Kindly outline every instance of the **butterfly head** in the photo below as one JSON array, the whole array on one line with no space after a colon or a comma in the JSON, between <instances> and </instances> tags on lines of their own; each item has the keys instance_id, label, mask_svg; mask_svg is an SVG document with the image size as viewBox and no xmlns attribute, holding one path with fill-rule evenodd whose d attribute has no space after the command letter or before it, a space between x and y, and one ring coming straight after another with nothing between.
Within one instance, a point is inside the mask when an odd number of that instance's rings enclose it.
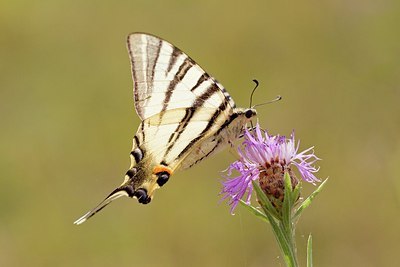
<instances>
[{"instance_id":1,"label":"butterfly head","mask_svg":"<svg viewBox=\"0 0 400 267\"><path fill-rule=\"evenodd\" d=\"M257 115L257 114L256 110L252 108L249 108L244 110L244 114L247 119L251 119L253 117Z\"/></svg>"}]
</instances>

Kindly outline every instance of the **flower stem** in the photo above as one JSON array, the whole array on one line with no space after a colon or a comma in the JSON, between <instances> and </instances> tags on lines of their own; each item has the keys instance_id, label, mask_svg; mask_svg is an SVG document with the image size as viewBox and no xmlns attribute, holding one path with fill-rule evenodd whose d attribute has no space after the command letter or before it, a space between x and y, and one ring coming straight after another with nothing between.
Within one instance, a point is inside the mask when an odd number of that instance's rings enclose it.
<instances>
[{"instance_id":1,"label":"flower stem","mask_svg":"<svg viewBox=\"0 0 400 267\"><path fill-rule=\"evenodd\" d=\"M288 241L289 246L289 250L291 259L291 264L293 265L287 265L297 267L298 265L297 254L297 250L296 245L294 228L292 227L286 228L288 227L282 227L282 231L284 232L286 237Z\"/></svg>"},{"instance_id":2,"label":"flower stem","mask_svg":"<svg viewBox=\"0 0 400 267\"><path fill-rule=\"evenodd\" d=\"M254 183L253 184L255 190L260 204L269 222L272 227L274 235L277 241L283 255L283 258L287 267L298 267L297 252L295 238L295 231L293 219L293 210L294 202L292 196L293 189L291 189L290 178L285 180L286 186L284 187L289 188L285 194L285 198L284 202L281 216L274 216L276 212L275 208L271 204L265 196L262 191L258 184ZM271 212L273 208L273 212Z\"/></svg>"},{"instance_id":3,"label":"flower stem","mask_svg":"<svg viewBox=\"0 0 400 267\"><path fill-rule=\"evenodd\" d=\"M286 266L291 267L297 267L297 260L296 258L291 244L292 244L291 240L288 239L285 230L282 226L282 224L280 224L270 215L266 212L267 217L268 217L273 230L274 235L277 241L283 255L283 258L286 264Z\"/></svg>"}]
</instances>

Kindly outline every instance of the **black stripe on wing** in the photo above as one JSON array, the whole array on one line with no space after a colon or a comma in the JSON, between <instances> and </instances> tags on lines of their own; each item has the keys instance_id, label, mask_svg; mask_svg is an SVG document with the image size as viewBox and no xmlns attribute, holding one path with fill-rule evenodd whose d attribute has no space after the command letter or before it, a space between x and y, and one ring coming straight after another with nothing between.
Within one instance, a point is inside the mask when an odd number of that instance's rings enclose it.
<instances>
[{"instance_id":1,"label":"black stripe on wing","mask_svg":"<svg viewBox=\"0 0 400 267\"><path fill-rule=\"evenodd\" d=\"M135 103L138 103L140 99L139 98L139 93L137 89L138 88L138 80L135 69L136 68L136 64L133 53L132 49L132 45L130 39L131 35L129 35L127 39L127 44L128 52L130 56L131 64L131 69L132 77L134 85L134 99ZM140 109L136 108L136 111L141 118L144 116L143 111Z\"/></svg>"},{"instance_id":2,"label":"black stripe on wing","mask_svg":"<svg viewBox=\"0 0 400 267\"><path fill-rule=\"evenodd\" d=\"M191 129L187 127L191 120L194 116L197 111L201 109L201 107L205 101L207 101L211 96L219 91L219 89L216 84L211 84L203 94L198 97L197 98L193 104L193 106L186 109L186 111L185 115L179 123L177 127L173 133L171 135L168 142L168 146L164 156L166 159L167 155L173 147L175 142L177 142L182 134L186 129L190 130ZM223 101L225 108L227 105L227 100Z\"/></svg>"},{"instance_id":3,"label":"black stripe on wing","mask_svg":"<svg viewBox=\"0 0 400 267\"><path fill-rule=\"evenodd\" d=\"M166 92L165 93L165 97L163 102L163 106L161 112L162 113L166 111L169 104L172 95L174 90L179 83L185 76L189 70L194 64L194 62L192 62L190 58L186 57L183 63L180 65L178 70L174 78L170 83ZM162 116L159 117L162 118Z\"/></svg>"},{"instance_id":4,"label":"black stripe on wing","mask_svg":"<svg viewBox=\"0 0 400 267\"><path fill-rule=\"evenodd\" d=\"M198 80L196 84L191 90L192 92L196 90L202 83L210 79L210 77L207 73L203 73Z\"/></svg>"},{"instance_id":5,"label":"black stripe on wing","mask_svg":"<svg viewBox=\"0 0 400 267\"><path fill-rule=\"evenodd\" d=\"M223 140L219 139L214 146L208 153L204 155L200 158L198 159L186 168L189 168L195 165L203 160L213 153L222 143L222 141Z\"/></svg>"},{"instance_id":6,"label":"black stripe on wing","mask_svg":"<svg viewBox=\"0 0 400 267\"><path fill-rule=\"evenodd\" d=\"M212 83L205 91L205 92L198 96L193 104L194 107L202 108L201 107L204 103L205 102L213 95L218 92L219 92L219 88L215 85L217 84ZM226 100L227 99L224 99L225 101L222 102L226 102Z\"/></svg>"},{"instance_id":7,"label":"black stripe on wing","mask_svg":"<svg viewBox=\"0 0 400 267\"><path fill-rule=\"evenodd\" d=\"M165 72L165 77L170 72L175 64L177 59L183 52L179 49L176 47L172 45L173 49L173 51L170 57L169 63L167 68Z\"/></svg>"},{"instance_id":8,"label":"black stripe on wing","mask_svg":"<svg viewBox=\"0 0 400 267\"><path fill-rule=\"evenodd\" d=\"M151 79L151 86L153 86L153 82L155 71L156 66L159 58L162 44L162 40L158 40L158 44L156 53L154 59L150 59L149 56L150 55L152 54L150 50L150 46L147 47L147 58L148 56L147 63L147 80Z\"/></svg>"},{"instance_id":9,"label":"black stripe on wing","mask_svg":"<svg viewBox=\"0 0 400 267\"><path fill-rule=\"evenodd\" d=\"M179 138L183 132L184 132L188 125L190 121L194 115L196 111L197 110L193 107L191 107L186 109L185 114L181 121L179 123L176 129L171 135L168 141L168 146L163 157L166 158L168 154L173 147L175 143Z\"/></svg>"},{"instance_id":10,"label":"black stripe on wing","mask_svg":"<svg viewBox=\"0 0 400 267\"><path fill-rule=\"evenodd\" d=\"M223 101L225 102L222 102L218 109L217 109L209 121L207 125L202 132L187 145L179 154L177 158L179 159L180 158L188 152L197 142L198 141L204 137L215 123L215 122L220 115L227 107L227 101Z\"/></svg>"}]
</instances>

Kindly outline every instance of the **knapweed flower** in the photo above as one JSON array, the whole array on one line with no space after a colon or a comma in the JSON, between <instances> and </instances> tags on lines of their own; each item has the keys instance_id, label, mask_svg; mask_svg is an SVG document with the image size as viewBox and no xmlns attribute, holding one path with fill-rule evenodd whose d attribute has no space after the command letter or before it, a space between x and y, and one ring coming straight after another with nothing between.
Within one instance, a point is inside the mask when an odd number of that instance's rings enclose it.
<instances>
[{"instance_id":1,"label":"knapweed flower","mask_svg":"<svg viewBox=\"0 0 400 267\"><path fill-rule=\"evenodd\" d=\"M283 201L284 195L284 174L286 171L290 175L293 188L299 183L292 169L295 166L304 181L314 184L320 180L313 174L319 170L313 165L318 159L313 152L313 147L307 149L298 153L299 146L299 142L295 143L294 131L289 139L284 136L273 136L262 130L258 124L252 131L245 129L243 147L238 149L240 159L231 164L227 170L227 180L223 181L222 199L229 199L232 214L237 205L241 199L245 198L244 201L249 205L253 187L252 181L258 181L261 188L270 200L274 206L278 206ZM239 176L231 178L233 169L239 172Z\"/></svg>"}]
</instances>

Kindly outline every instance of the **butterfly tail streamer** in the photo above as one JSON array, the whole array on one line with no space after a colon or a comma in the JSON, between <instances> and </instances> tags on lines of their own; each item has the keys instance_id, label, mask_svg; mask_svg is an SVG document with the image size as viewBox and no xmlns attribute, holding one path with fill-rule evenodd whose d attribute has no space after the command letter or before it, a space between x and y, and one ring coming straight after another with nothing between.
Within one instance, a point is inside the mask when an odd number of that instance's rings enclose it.
<instances>
[{"instance_id":1,"label":"butterfly tail streamer","mask_svg":"<svg viewBox=\"0 0 400 267\"><path fill-rule=\"evenodd\" d=\"M75 221L74 224L79 225L83 223L100 211L113 201L123 196L129 196L128 191L127 193L126 187L119 187L112 192L101 202L94 208Z\"/></svg>"}]
</instances>

